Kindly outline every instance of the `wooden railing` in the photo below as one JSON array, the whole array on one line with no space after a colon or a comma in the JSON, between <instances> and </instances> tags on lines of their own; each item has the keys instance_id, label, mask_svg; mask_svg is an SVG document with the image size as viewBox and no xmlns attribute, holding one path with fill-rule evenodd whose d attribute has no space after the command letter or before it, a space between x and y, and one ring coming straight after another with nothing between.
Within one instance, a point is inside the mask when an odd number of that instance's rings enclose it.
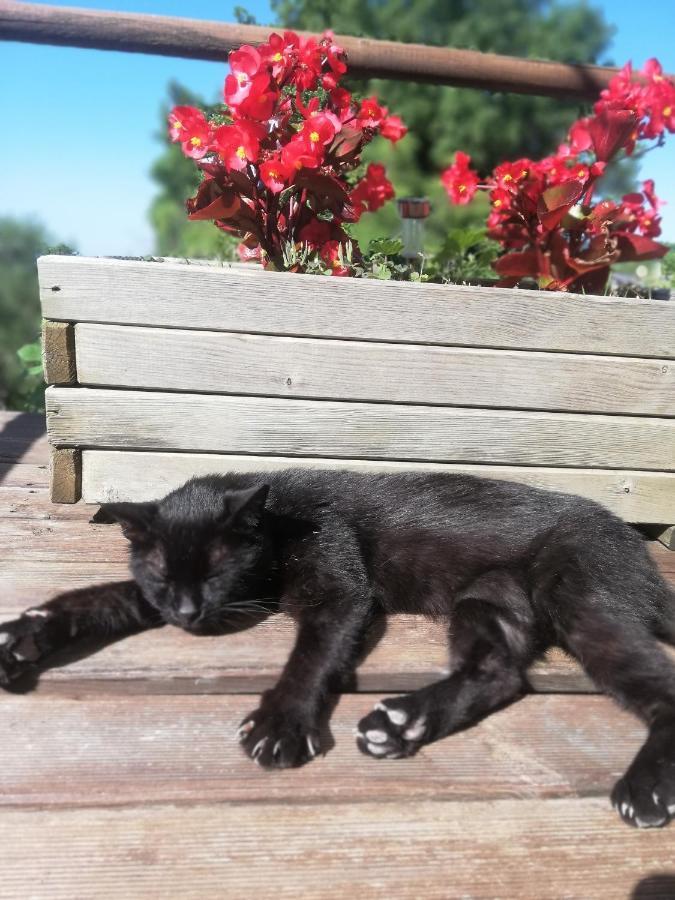
<instances>
[{"instance_id":1,"label":"wooden railing","mask_svg":"<svg viewBox=\"0 0 675 900\"><path fill-rule=\"evenodd\" d=\"M269 36L270 28L181 18L41 5L0 0L0 40L4 40L121 51L216 61L225 61L228 52L244 43L258 44ZM594 99L617 70L613 68L525 59L473 51L343 36L336 39L347 50L352 75L413 81L557 97Z\"/></svg>"}]
</instances>

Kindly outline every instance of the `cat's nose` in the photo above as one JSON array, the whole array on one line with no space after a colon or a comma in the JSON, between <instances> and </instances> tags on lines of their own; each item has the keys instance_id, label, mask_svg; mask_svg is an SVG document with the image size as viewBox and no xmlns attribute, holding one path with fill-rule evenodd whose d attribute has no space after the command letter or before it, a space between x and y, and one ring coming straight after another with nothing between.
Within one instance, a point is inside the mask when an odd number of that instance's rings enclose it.
<instances>
[{"instance_id":1,"label":"cat's nose","mask_svg":"<svg viewBox=\"0 0 675 900\"><path fill-rule=\"evenodd\" d=\"M198 609L192 596L186 592L180 595L179 603L177 609L177 614L179 619L186 623L192 622L198 615Z\"/></svg>"}]
</instances>

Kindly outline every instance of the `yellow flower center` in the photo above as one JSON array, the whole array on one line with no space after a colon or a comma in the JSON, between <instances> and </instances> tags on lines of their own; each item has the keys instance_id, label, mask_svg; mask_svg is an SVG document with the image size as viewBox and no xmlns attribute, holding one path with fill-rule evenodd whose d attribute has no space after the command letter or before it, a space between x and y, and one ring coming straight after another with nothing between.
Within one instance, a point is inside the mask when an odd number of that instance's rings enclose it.
<instances>
[{"instance_id":1,"label":"yellow flower center","mask_svg":"<svg viewBox=\"0 0 675 900\"><path fill-rule=\"evenodd\" d=\"M276 52L272 57L272 61L275 62L280 62L283 58L283 56L281 52Z\"/></svg>"},{"instance_id":2,"label":"yellow flower center","mask_svg":"<svg viewBox=\"0 0 675 900\"><path fill-rule=\"evenodd\" d=\"M239 84L241 85L245 83L248 79L248 77L245 73L241 72L240 72L236 74L236 78Z\"/></svg>"},{"instance_id":3,"label":"yellow flower center","mask_svg":"<svg viewBox=\"0 0 675 900\"><path fill-rule=\"evenodd\" d=\"M314 131L312 131L309 136L310 140L312 143L316 143L320 140L320 136L318 132Z\"/></svg>"},{"instance_id":4,"label":"yellow flower center","mask_svg":"<svg viewBox=\"0 0 675 900\"><path fill-rule=\"evenodd\" d=\"M459 193L464 193L462 192L466 191L466 185L462 184L460 185L459 185L457 189Z\"/></svg>"},{"instance_id":5,"label":"yellow flower center","mask_svg":"<svg viewBox=\"0 0 675 900\"><path fill-rule=\"evenodd\" d=\"M239 146L236 151L236 155L241 159L245 159L246 157L246 151L244 147L243 146Z\"/></svg>"},{"instance_id":6,"label":"yellow flower center","mask_svg":"<svg viewBox=\"0 0 675 900\"><path fill-rule=\"evenodd\" d=\"M577 178L581 180L585 180L588 176L588 172L584 169L579 169L577 173Z\"/></svg>"},{"instance_id":7,"label":"yellow flower center","mask_svg":"<svg viewBox=\"0 0 675 900\"><path fill-rule=\"evenodd\" d=\"M672 107L668 106L663 109L663 115L667 117L671 116L672 111Z\"/></svg>"},{"instance_id":8,"label":"yellow flower center","mask_svg":"<svg viewBox=\"0 0 675 900\"><path fill-rule=\"evenodd\" d=\"M493 201L493 205L498 208L499 207L502 205L502 201L498 199L497 199Z\"/></svg>"},{"instance_id":9,"label":"yellow flower center","mask_svg":"<svg viewBox=\"0 0 675 900\"><path fill-rule=\"evenodd\" d=\"M174 127L177 129L181 129L184 127L181 121L175 120L174 123Z\"/></svg>"},{"instance_id":10,"label":"yellow flower center","mask_svg":"<svg viewBox=\"0 0 675 900\"><path fill-rule=\"evenodd\" d=\"M191 137L190 142L193 146L197 147L201 146L202 142L200 138L196 137Z\"/></svg>"},{"instance_id":11,"label":"yellow flower center","mask_svg":"<svg viewBox=\"0 0 675 900\"><path fill-rule=\"evenodd\" d=\"M268 169L268 174L270 178L278 178L279 174L277 170L273 169Z\"/></svg>"},{"instance_id":12,"label":"yellow flower center","mask_svg":"<svg viewBox=\"0 0 675 900\"><path fill-rule=\"evenodd\" d=\"M528 175L528 171L529 170L525 169L521 171L519 176L522 180L522 178L526 178Z\"/></svg>"},{"instance_id":13,"label":"yellow flower center","mask_svg":"<svg viewBox=\"0 0 675 900\"><path fill-rule=\"evenodd\" d=\"M506 174L503 178L503 181L508 182L514 179L512 177L510 174Z\"/></svg>"}]
</instances>

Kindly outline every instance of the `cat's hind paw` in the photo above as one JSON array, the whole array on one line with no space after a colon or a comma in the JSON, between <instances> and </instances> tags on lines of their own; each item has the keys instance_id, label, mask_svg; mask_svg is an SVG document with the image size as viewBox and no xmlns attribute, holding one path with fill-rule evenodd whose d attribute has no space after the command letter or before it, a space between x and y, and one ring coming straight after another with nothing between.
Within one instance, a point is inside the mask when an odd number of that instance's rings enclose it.
<instances>
[{"instance_id":1,"label":"cat's hind paw","mask_svg":"<svg viewBox=\"0 0 675 900\"><path fill-rule=\"evenodd\" d=\"M357 745L364 754L380 759L395 759L414 755L426 741L428 732L426 716L422 714L415 714L405 708L403 702L406 698L397 698L390 701L377 703L372 712L360 720L356 733Z\"/></svg>"},{"instance_id":2,"label":"cat's hind paw","mask_svg":"<svg viewBox=\"0 0 675 900\"><path fill-rule=\"evenodd\" d=\"M237 737L247 755L263 768L287 768L300 766L312 760L320 751L318 729L312 726L300 716L291 712L271 711L260 708L245 718L237 732Z\"/></svg>"}]
</instances>

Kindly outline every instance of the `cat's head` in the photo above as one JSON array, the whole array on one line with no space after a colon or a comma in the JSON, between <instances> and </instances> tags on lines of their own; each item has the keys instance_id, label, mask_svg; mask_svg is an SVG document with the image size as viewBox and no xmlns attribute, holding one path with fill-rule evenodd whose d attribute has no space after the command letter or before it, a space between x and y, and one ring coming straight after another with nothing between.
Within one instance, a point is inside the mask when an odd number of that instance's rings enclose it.
<instances>
[{"instance_id":1,"label":"cat's head","mask_svg":"<svg viewBox=\"0 0 675 900\"><path fill-rule=\"evenodd\" d=\"M147 601L158 610L166 622L191 630L213 624L230 610L242 610L242 587L259 567L264 543L263 516L269 486L261 484L235 490L223 489L216 479L207 477L192 480L157 503L116 503L103 506L104 512L119 522L131 546L131 570Z\"/></svg>"}]
</instances>

